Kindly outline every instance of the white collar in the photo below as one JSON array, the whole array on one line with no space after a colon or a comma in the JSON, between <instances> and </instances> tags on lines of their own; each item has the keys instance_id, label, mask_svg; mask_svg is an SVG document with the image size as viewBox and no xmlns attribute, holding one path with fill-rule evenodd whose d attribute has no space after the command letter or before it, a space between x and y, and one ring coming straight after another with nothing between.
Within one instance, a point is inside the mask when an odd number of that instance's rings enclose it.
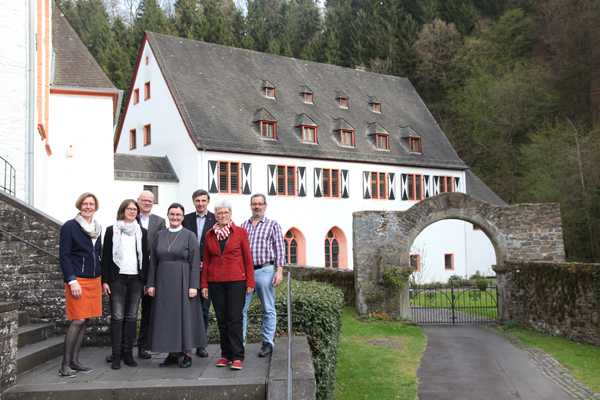
<instances>
[{"instance_id":1,"label":"white collar","mask_svg":"<svg viewBox=\"0 0 600 400\"><path fill-rule=\"evenodd\" d=\"M168 230L171 232L178 232L182 230L183 228L183 227L181 224L178 228L174 228L168 227Z\"/></svg>"}]
</instances>

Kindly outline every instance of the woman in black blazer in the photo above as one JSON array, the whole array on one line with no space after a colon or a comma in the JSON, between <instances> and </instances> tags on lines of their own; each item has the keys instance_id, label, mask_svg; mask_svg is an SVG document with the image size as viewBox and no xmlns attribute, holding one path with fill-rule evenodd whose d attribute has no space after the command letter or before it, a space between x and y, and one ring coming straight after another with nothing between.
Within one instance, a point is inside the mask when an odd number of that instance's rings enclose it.
<instances>
[{"instance_id":1,"label":"woman in black blazer","mask_svg":"<svg viewBox=\"0 0 600 400\"><path fill-rule=\"evenodd\" d=\"M144 286L149 262L149 252L147 246L147 231L139 225L136 219L139 212L139 206L132 198L122 201L117 213L117 222L106 229L102 261L102 281L103 293L111 297L111 336L112 352L111 369L121 369L121 360L127 365L133 367L138 366L132 355L136 332L138 309Z\"/></svg>"}]
</instances>

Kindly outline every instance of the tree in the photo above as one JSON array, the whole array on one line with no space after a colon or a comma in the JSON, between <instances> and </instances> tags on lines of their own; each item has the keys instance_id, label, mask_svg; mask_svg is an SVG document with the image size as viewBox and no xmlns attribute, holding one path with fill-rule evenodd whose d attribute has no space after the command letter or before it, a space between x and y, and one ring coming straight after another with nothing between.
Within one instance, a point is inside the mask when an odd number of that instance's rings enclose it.
<instances>
[{"instance_id":1,"label":"tree","mask_svg":"<svg viewBox=\"0 0 600 400\"><path fill-rule=\"evenodd\" d=\"M172 31L169 21L164 11L158 4L156 0L142 0L139 5L133 27L134 43L140 43L145 31L150 31L158 33L170 34Z\"/></svg>"}]
</instances>

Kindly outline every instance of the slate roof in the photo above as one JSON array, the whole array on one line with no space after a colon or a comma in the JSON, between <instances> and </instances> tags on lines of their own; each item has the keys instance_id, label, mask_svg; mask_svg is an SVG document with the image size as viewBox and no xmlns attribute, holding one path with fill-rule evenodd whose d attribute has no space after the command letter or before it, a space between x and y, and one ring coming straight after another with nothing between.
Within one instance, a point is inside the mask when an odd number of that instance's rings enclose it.
<instances>
[{"instance_id":1,"label":"slate roof","mask_svg":"<svg viewBox=\"0 0 600 400\"><path fill-rule=\"evenodd\" d=\"M466 172L466 180L467 194L471 196L476 199L495 205L500 206L507 206L509 205L494 192L476 175L469 168Z\"/></svg>"},{"instance_id":2,"label":"slate roof","mask_svg":"<svg viewBox=\"0 0 600 400\"><path fill-rule=\"evenodd\" d=\"M114 175L115 179L120 180L151 181L180 182L167 156L163 157L132 155L118 153L114 155Z\"/></svg>"},{"instance_id":3,"label":"slate roof","mask_svg":"<svg viewBox=\"0 0 600 400\"><path fill-rule=\"evenodd\" d=\"M389 164L462 169L468 168L457 154L408 79L273 55L148 32L148 40L192 139L198 149L229 152ZM278 141L261 139L255 119L256 112L262 107L278 120ZM304 113L319 125L319 146L302 143L297 129L297 117ZM382 152L375 149L367 135L367 129L372 122L384 126L390 134L390 152ZM340 117L356 130L356 148L341 147L337 144L334 131ZM401 143L400 128L409 126L423 139L423 155L410 154ZM262 85L266 80L276 87L276 100L263 97ZM303 86L308 86L314 92L314 105L304 103L300 95ZM368 104L369 96L375 96L382 104L383 114L372 113ZM349 110L339 108L336 97L341 94L349 96Z\"/></svg>"},{"instance_id":4,"label":"slate roof","mask_svg":"<svg viewBox=\"0 0 600 400\"><path fill-rule=\"evenodd\" d=\"M85 88L91 88L106 89L117 91L117 89L103 71L67 20L58 6L53 5L52 20L52 41L54 53L53 77L52 82L52 86L63 86Z\"/></svg>"}]
</instances>

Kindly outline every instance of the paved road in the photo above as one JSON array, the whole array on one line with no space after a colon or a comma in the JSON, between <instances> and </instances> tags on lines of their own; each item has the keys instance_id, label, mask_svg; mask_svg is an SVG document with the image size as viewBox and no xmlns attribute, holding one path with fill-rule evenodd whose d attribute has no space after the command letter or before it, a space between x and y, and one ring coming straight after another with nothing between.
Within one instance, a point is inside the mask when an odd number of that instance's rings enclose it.
<instances>
[{"instance_id":1,"label":"paved road","mask_svg":"<svg viewBox=\"0 0 600 400\"><path fill-rule=\"evenodd\" d=\"M505 338L488 329L476 327L455 326L445 327L425 327L428 343L418 374L419 382L419 400L511 400L515 399L530 400L568 400L572 398L558 385L545 376L526 351L516 347Z\"/></svg>"}]
</instances>

